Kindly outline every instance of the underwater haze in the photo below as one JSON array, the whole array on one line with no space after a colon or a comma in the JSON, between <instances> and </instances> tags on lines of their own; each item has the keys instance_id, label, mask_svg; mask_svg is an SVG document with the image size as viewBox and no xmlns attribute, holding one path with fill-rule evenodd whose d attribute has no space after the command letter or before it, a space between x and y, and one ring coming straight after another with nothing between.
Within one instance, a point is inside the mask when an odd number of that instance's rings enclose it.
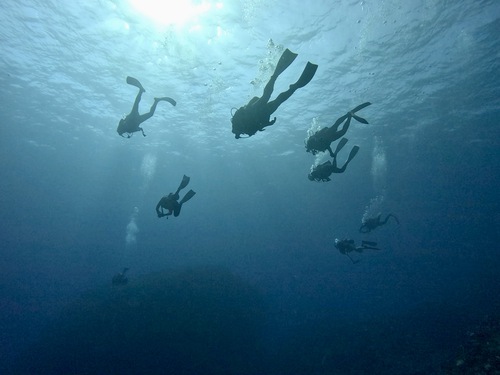
<instances>
[{"instance_id":1,"label":"underwater haze","mask_svg":"<svg viewBox=\"0 0 500 375\"><path fill-rule=\"evenodd\" d=\"M500 2L496 0L364 0L179 0L175 1L99 0L79 1L3 0L0 6L0 321L0 372L8 374L401 374L440 374L468 363L460 356L477 327L500 316L500 209L498 188L500 180ZM261 94L283 51L288 48L299 56L277 79L273 98L297 80L308 61L319 66L313 80L277 108L275 124L248 138L236 139L231 131L231 113ZM337 155L342 166L354 144L361 148L344 173L333 174L327 183L308 180L311 168L329 159L328 153L308 154L303 142L313 131L330 125L364 101L373 103L359 112L369 125L353 120L345 137L350 141ZM139 80L145 89L139 109L147 113L155 97L172 97L178 105L160 101L153 117L142 124L144 131L126 139L117 134L118 121L130 111L138 90L126 82L127 75ZM183 205L181 215L159 218L154 210L161 197L176 190L184 174L190 177L189 187L197 194ZM342 255L335 247L335 238L376 242L379 249ZM363 220L380 214L398 217L367 234L359 231ZM111 279L127 266L128 285L112 286Z\"/></svg>"}]
</instances>

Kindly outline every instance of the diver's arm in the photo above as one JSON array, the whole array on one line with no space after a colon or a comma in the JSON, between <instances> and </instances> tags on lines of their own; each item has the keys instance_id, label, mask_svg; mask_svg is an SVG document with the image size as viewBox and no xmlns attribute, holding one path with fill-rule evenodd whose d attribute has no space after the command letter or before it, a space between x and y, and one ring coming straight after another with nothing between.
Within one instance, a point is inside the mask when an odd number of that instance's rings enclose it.
<instances>
[{"instance_id":1,"label":"diver's arm","mask_svg":"<svg viewBox=\"0 0 500 375\"><path fill-rule=\"evenodd\" d=\"M164 216L162 206L161 208L161 203L163 199L163 197L158 203L156 206L156 212L158 217L160 217Z\"/></svg>"}]
</instances>

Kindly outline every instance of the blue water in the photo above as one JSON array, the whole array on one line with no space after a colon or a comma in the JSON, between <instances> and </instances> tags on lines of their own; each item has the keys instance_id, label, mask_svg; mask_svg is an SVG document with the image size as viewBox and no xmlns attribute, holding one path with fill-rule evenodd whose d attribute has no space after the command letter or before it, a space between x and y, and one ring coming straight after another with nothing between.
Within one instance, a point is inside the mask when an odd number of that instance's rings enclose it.
<instances>
[{"instance_id":1,"label":"blue water","mask_svg":"<svg viewBox=\"0 0 500 375\"><path fill-rule=\"evenodd\" d=\"M263 341L259 371L246 368L239 373L288 374L399 374L435 372L460 350L461 339L488 315L499 313L499 270L500 71L500 2L494 0L312 1L287 0L165 1L150 13L125 0L60 1L4 0L0 6L0 161L0 355L5 372L43 336L43 332L84 292L111 287L111 276L128 266L130 285L152 273L198 267L222 267L258 291L266 308L263 331L255 334ZM241 106L261 93L284 47L298 53L298 59L277 79L275 95L297 79L308 60L320 66L313 80L278 108L276 124L248 139L236 140L231 132L231 108ZM304 141L310 128L327 126L365 100L374 103L360 113L370 125L353 122L346 136L350 141L339 157L345 158L353 144L361 149L343 174L335 174L329 183L310 182L307 176L317 157L305 152ZM160 102L154 116L142 125L147 136L119 137L115 129L121 117L129 112L138 89L125 83L126 75L138 78L146 89L139 110L147 112L155 96L171 96L178 106ZM192 178L189 187L198 194L183 207L180 217L157 219L154 208L161 197L176 189L184 173ZM333 247L335 237L375 241L383 251L354 254L361 262L354 264ZM362 217L393 212L399 219L365 236L358 232ZM148 369L149 373L169 373L167 369Z\"/></svg>"}]
</instances>

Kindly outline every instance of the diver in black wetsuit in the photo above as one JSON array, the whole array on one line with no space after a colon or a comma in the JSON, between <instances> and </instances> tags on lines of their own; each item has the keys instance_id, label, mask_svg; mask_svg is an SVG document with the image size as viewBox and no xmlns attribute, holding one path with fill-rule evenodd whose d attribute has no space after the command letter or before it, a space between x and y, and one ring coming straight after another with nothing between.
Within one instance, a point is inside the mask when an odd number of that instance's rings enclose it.
<instances>
[{"instance_id":1,"label":"diver in black wetsuit","mask_svg":"<svg viewBox=\"0 0 500 375\"><path fill-rule=\"evenodd\" d=\"M370 105L370 102L365 102L352 110L345 115L340 117L332 126L323 128L306 139L306 151L310 152L314 155L319 152L323 152L328 150L331 156L334 157L330 144L345 135L350 125L351 118L354 118L361 123L368 124L368 121L354 113ZM338 130L338 127L345 121L342 129Z\"/></svg>"},{"instance_id":2,"label":"diver in black wetsuit","mask_svg":"<svg viewBox=\"0 0 500 375\"><path fill-rule=\"evenodd\" d=\"M163 196L160 200L156 206L156 211L158 218L171 215L173 214L176 218L180 213L180 211L183 204L189 200L196 194L193 190L189 190L180 202L178 202L179 198L179 192L188 185L191 177L184 175L182 180L178 188L175 193L171 193L167 196ZM164 209L169 211L166 213L163 212Z\"/></svg>"},{"instance_id":3,"label":"diver in black wetsuit","mask_svg":"<svg viewBox=\"0 0 500 375\"><path fill-rule=\"evenodd\" d=\"M117 128L117 131L120 136L124 137L123 134L126 134L126 138L130 138L134 132L142 131L143 136L146 136L143 130L139 125L151 117L152 117L156 109L156 107L159 101L167 101L174 106L176 105L176 101L173 99L168 97L154 98L154 102L150 109L151 110L147 113L140 115L138 111L138 107L142 96L142 94L145 90L140 82L136 79L132 77L128 76L126 80L128 84L135 86L139 88L139 92L136 97L133 107L130 113L125 118L121 119Z\"/></svg>"},{"instance_id":4,"label":"diver in black wetsuit","mask_svg":"<svg viewBox=\"0 0 500 375\"><path fill-rule=\"evenodd\" d=\"M270 121L270 116L277 110L279 106L289 98L298 89L308 84L313 77L318 67L317 65L308 62L298 81L290 86L288 90L280 94L273 101L269 101L274 88L274 85L279 75L284 72L289 65L294 61L297 55L286 48L277 64L274 72L264 89L263 97L255 97L250 100L248 104L236 110L231 120L232 124L232 132L238 140L243 133L250 137L259 131L263 131L265 127L275 124L276 117Z\"/></svg>"},{"instance_id":5,"label":"diver in black wetsuit","mask_svg":"<svg viewBox=\"0 0 500 375\"><path fill-rule=\"evenodd\" d=\"M381 250L377 246L377 242L367 241L362 241L360 246L356 246L354 240L350 239L342 239L344 240L335 239L335 246L341 254L346 255L353 263L357 263L361 260L354 260L350 257L349 253L355 251L361 253L367 249L377 250Z\"/></svg>"},{"instance_id":6,"label":"diver in black wetsuit","mask_svg":"<svg viewBox=\"0 0 500 375\"><path fill-rule=\"evenodd\" d=\"M340 168L337 167L337 154L344 146L348 141L346 138L342 138L333 154L333 158L332 161L327 161L314 167L308 176L309 180L314 181L321 181L326 182L331 180L329 176L333 173L342 173L345 171L348 164L352 160L359 150L359 146L354 146L351 151L347 160L344 165Z\"/></svg>"},{"instance_id":7,"label":"diver in black wetsuit","mask_svg":"<svg viewBox=\"0 0 500 375\"><path fill-rule=\"evenodd\" d=\"M390 217L392 217L396 220L397 224L399 224L399 220L396 216L392 214L388 214L385 219L386 220L381 221L381 215L380 213L377 217L365 219L362 223L361 228L360 226L359 232L364 233L368 233L380 226L385 225L388 221Z\"/></svg>"}]
</instances>

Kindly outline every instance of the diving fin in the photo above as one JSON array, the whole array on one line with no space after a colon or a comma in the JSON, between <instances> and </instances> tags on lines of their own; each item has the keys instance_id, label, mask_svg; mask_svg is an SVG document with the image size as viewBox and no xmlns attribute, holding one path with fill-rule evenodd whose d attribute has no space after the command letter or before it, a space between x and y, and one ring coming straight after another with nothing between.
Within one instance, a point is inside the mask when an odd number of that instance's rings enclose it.
<instances>
[{"instance_id":1,"label":"diving fin","mask_svg":"<svg viewBox=\"0 0 500 375\"><path fill-rule=\"evenodd\" d=\"M177 190L177 193L188 185L190 180L190 177L183 175L183 178Z\"/></svg>"},{"instance_id":2,"label":"diving fin","mask_svg":"<svg viewBox=\"0 0 500 375\"><path fill-rule=\"evenodd\" d=\"M182 199L179 203L181 205L189 200L197 193L192 190L189 190Z\"/></svg>"},{"instance_id":3,"label":"diving fin","mask_svg":"<svg viewBox=\"0 0 500 375\"><path fill-rule=\"evenodd\" d=\"M158 98L155 98L156 101L166 101L173 105L174 106L176 106L176 101L173 99L169 97L162 97Z\"/></svg>"},{"instance_id":4,"label":"diving fin","mask_svg":"<svg viewBox=\"0 0 500 375\"><path fill-rule=\"evenodd\" d=\"M275 68L273 75L277 77L278 76L286 70L293 62L298 55L298 54L292 52L287 48L282 54Z\"/></svg>"},{"instance_id":5,"label":"diving fin","mask_svg":"<svg viewBox=\"0 0 500 375\"><path fill-rule=\"evenodd\" d=\"M368 124L368 121L365 119L359 116L355 115L355 112L357 112L362 109L372 104L370 102L366 102L360 105L359 105L349 112L350 115L359 122L361 123Z\"/></svg>"},{"instance_id":6,"label":"diving fin","mask_svg":"<svg viewBox=\"0 0 500 375\"><path fill-rule=\"evenodd\" d=\"M140 89L140 90L145 92L145 90L142 85L139 81L138 79L128 76L127 76L126 80L127 84L133 85L134 86Z\"/></svg>"},{"instance_id":7,"label":"diving fin","mask_svg":"<svg viewBox=\"0 0 500 375\"><path fill-rule=\"evenodd\" d=\"M318 65L308 62L301 75L299 79L295 84L291 85L294 89L297 89L305 86L311 81L315 74L318 67Z\"/></svg>"},{"instance_id":8,"label":"diving fin","mask_svg":"<svg viewBox=\"0 0 500 375\"><path fill-rule=\"evenodd\" d=\"M347 138L342 138L338 144L336 148L334 153L334 157L336 157L337 153L347 144L348 140Z\"/></svg>"},{"instance_id":9,"label":"diving fin","mask_svg":"<svg viewBox=\"0 0 500 375\"><path fill-rule=\"evenodd\" d=\"M365 124L369 124L367 120L361 117L356 115L353 113L350 115L359 122Z\"/></svg>"},{"instance_id":10,"label":"diving fin","mask_svg":"<svg viewBox=\"0 0 500 375\"><path fill-rule=\"evenodd\" d=\"M355 157L358 152L360 148L359 146L355 145L352 149L347 160L345 164L346 165Z\"/></svg>"}]
</instances>

